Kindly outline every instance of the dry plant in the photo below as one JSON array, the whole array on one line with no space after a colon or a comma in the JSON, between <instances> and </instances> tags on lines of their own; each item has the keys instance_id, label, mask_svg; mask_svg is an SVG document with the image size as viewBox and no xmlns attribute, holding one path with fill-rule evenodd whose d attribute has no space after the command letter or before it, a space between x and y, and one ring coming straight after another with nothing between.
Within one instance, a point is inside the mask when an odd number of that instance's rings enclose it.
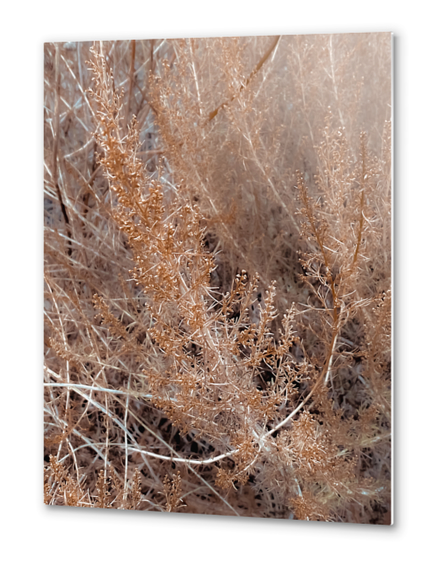
<instances>
[{"instance_id":1,"label":"dry plant","mask_svg":"<svg viewBox=\"0 0 433 562\"><path fill-rule=\"evenodd\" d=\"M46 44L45 51L45 498L47 504L365 523L390 524L391 502L391 138L390 33L367 34Z\"/></svg>"}]
</instances>

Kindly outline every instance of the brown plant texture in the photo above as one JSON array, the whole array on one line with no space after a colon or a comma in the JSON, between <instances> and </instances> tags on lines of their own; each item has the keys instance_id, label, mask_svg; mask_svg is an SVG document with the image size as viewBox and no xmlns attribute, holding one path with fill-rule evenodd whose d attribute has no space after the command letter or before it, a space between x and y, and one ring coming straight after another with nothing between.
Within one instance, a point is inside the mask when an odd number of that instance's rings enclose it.
<instances>
[{"instance_id":1,"label":"brown plant texture","mask_svg":"<svg viewBox=\"0 0 433 562\"><path fill-rule=\"evenodd\" d=\"M46 504L359 523L390 524L391 516L391 35L386 33L45 44L45 126L45 366L44 373L45 453L44 491Z\"/></svg>"}]
</instances>

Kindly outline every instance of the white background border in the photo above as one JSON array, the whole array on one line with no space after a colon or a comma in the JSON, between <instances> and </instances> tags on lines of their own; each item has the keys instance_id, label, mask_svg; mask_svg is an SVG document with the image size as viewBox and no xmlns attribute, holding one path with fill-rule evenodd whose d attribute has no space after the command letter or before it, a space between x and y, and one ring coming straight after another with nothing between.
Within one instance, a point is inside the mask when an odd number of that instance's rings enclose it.
<instances>
[{"instance_id":1,"label":"white background border","mask_svg":"<svg viewBox=\"0 0 433 562\"><path fill-rule=\"evenodd\" d=\"M248 560L332 560L342 557L355 561L388 559L398 555L423 561L431 550L428 531L431 499L431 404L433 372L431 367L432 199L432 54L430 9L426 0L365 0L357 3L346 0L326 0L294 2L287 0L189 0L129 1L22 1L2 7L0 98L1 102L1 249L2 253L0 342L3 359L1 366L1 496L2 514L0 551L4 560L35 560L53 558L59 562L95 560ZM67 508L48 508L43 505L42 486L42 162L43 45L44 41L255 35L387 31L395 33L395 251L394 301L395 471L395 525L390 528L149 513L135 513Z\"/></svg>"}]
</instances>

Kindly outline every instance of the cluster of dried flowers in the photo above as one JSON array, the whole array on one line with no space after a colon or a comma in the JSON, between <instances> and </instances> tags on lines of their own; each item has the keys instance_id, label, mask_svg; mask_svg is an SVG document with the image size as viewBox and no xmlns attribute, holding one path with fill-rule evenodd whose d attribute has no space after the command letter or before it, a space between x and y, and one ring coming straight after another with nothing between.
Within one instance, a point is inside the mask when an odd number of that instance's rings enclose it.
<instances>
[{"instance_id":1,"label":"cluster of dried flowers","mask_svg":"<svg viewBox=\"0 0 433 562\"><path fill-rule=\"evenodd\" d=\"M390 516L391 438L391 262L390 34L357 35L193 40L46 45L45 62L45 225L45 386L46 444L45 502L55 504L386 524Z\"/></svg>"}]
</instances>

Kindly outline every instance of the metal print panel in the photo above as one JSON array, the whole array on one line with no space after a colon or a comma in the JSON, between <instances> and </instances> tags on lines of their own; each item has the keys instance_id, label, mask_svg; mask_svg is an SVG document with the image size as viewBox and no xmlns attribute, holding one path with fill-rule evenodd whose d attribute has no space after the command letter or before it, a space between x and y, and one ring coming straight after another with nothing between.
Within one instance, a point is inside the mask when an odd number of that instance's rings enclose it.
<instances>
[{"instance_id":1,"label":"metal print panel","mask_svg":"<svg viewBox=\"0 0 433 562\"><path fill-rule=\"evenodd\" d=\"M44 64L45 228L45 407L45 504L90 507L390 525L391 512L391 33L350 34L45 44Z\"/></svg>"}]
</instances>

